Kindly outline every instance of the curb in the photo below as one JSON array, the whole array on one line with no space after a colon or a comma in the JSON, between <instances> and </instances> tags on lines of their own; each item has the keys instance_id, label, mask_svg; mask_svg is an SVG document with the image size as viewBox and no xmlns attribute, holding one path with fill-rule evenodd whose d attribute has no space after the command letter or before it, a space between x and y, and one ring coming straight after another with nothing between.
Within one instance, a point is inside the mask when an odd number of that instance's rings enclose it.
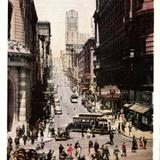
<instances>
[{"instance_id":1,"label":"curb","mask_svg":"<svg viewBox=\"0 0 160 160\"><path fill-rule=\"evenodd\" d=\"M51 141L55 139L54 138L50 138L52 139L44 140L42 141L45 142L46 143ZM36 143L40 143L41 141L36 141Z\"/></svg>"},{"instance_id":2,"label":"curb","mask_svg":"<svg viewBox=\"0 0 160 160\"><path fill-rule=\"evenodd\" d=\"M127 135L123 132L120 133L120 134L128 138L132 139L132 137L128 135ZM145 138L149 141L153 141L153 139L147 138ZM138 139L140 138L135 138Z\"/></svg>"}]
</instances>

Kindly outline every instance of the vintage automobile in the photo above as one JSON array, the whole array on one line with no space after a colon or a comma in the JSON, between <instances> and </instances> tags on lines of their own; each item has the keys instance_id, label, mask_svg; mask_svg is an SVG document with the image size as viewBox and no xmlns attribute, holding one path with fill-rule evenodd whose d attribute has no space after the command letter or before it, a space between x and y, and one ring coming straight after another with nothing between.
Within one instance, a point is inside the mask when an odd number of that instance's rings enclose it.
<instances>
[{"instance_id":1,"label":"vintage automobile","mask_svg":"<svg viewBox=\"0 0 160 160\"><path fill-rule=\"evenodd\" d=\"M60 104L56 104L54 109L55 115L63 114L62 113L62 108Z\"/></svg>"},{"instance_id":2,"label":"vintage automobile","mask_svg":"<svg viewBox=\"0 0 160 160\"><path fill-rule=\"evenodd\" d=\"M78 103L78 96L76 94L72 94L70 98L71 103Z\"/></svg>"},{"instance_id":3,"label":"vintage automobile","mask_svg":"<svg viewBox=\"0 0 160 160\"><path fill-rule=\"evenodd\" d=\"M67 128L58 128L58 131L56 137L55 135L55 140L58 141L62 141L66 140L70 138L69 132L70 131L65 129Z\"/></svg>"}]
</instances>

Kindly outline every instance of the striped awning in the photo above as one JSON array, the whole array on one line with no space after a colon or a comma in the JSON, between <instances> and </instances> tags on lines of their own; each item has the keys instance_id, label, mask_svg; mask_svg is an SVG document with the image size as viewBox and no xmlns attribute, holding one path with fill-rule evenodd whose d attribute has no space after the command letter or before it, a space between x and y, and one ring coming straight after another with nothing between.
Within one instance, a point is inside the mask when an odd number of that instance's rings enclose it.
<instances>
[{"instance_id":1,"label":"striped awning","mask_svg":"<svg viewBox=\"0 0 160 160\"><path fill-rule=\"evenodd\" d=\"M150 108L146 106L138 104L133 104L135 105L132 105L129 109L139 113L143 113L142 114L148 111L149 111Z\"/></svg>"}]
</instances>

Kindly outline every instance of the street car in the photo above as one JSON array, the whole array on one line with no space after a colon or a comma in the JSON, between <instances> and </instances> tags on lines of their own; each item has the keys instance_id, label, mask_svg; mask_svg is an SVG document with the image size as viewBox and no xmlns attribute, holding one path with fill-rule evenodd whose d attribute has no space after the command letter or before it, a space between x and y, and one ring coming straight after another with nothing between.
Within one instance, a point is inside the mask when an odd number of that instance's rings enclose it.
<instances>
[{"instance_id":1,"label":"street car","mask_svg":"<svg viewBox=\"0 0 160 160\"><path fill-rule=\"evenodd\" d=\"M82 131L82 127L83 127L85 132L86 132L88 128L92 128L94 125L95 133L104 134L108 134L110 130L115 131L115 126L114 119L112 117L104 115L105 114L99 113L80 113L80 114L73 117L73 124L72 122L69 126L71 129L71 131L76 132L80 132Z\"/></svg>"}]
</instances>

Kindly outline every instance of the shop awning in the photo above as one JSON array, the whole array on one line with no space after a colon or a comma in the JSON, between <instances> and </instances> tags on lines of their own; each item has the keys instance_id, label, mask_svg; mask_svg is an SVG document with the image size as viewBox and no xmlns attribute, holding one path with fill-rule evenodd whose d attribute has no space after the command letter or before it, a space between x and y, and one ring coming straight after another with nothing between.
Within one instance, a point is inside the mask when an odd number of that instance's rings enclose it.
<instances>
[{"instance_id":1,"label":"shop awning","mask_svg":"<svg viewBox=\"0 0 160 160\"><path fill-rule=\"evenodd\" d=\"M150 108L146 107L148 106L143 106L139 104L135 104L133 105L129 108L129 109L139 113L143 113L142 114L148 111L149 111Z\"/></svg>"},{"instance_id":2,"label":"shop awning","mask_svg":"<svg viewBox=\"0 0 160 160\"><path fill-rule=\"evenodd\" d=\"M134 104L125 103L123 106L127 108L128 108Z\"/></svg>"}]
</instances>

